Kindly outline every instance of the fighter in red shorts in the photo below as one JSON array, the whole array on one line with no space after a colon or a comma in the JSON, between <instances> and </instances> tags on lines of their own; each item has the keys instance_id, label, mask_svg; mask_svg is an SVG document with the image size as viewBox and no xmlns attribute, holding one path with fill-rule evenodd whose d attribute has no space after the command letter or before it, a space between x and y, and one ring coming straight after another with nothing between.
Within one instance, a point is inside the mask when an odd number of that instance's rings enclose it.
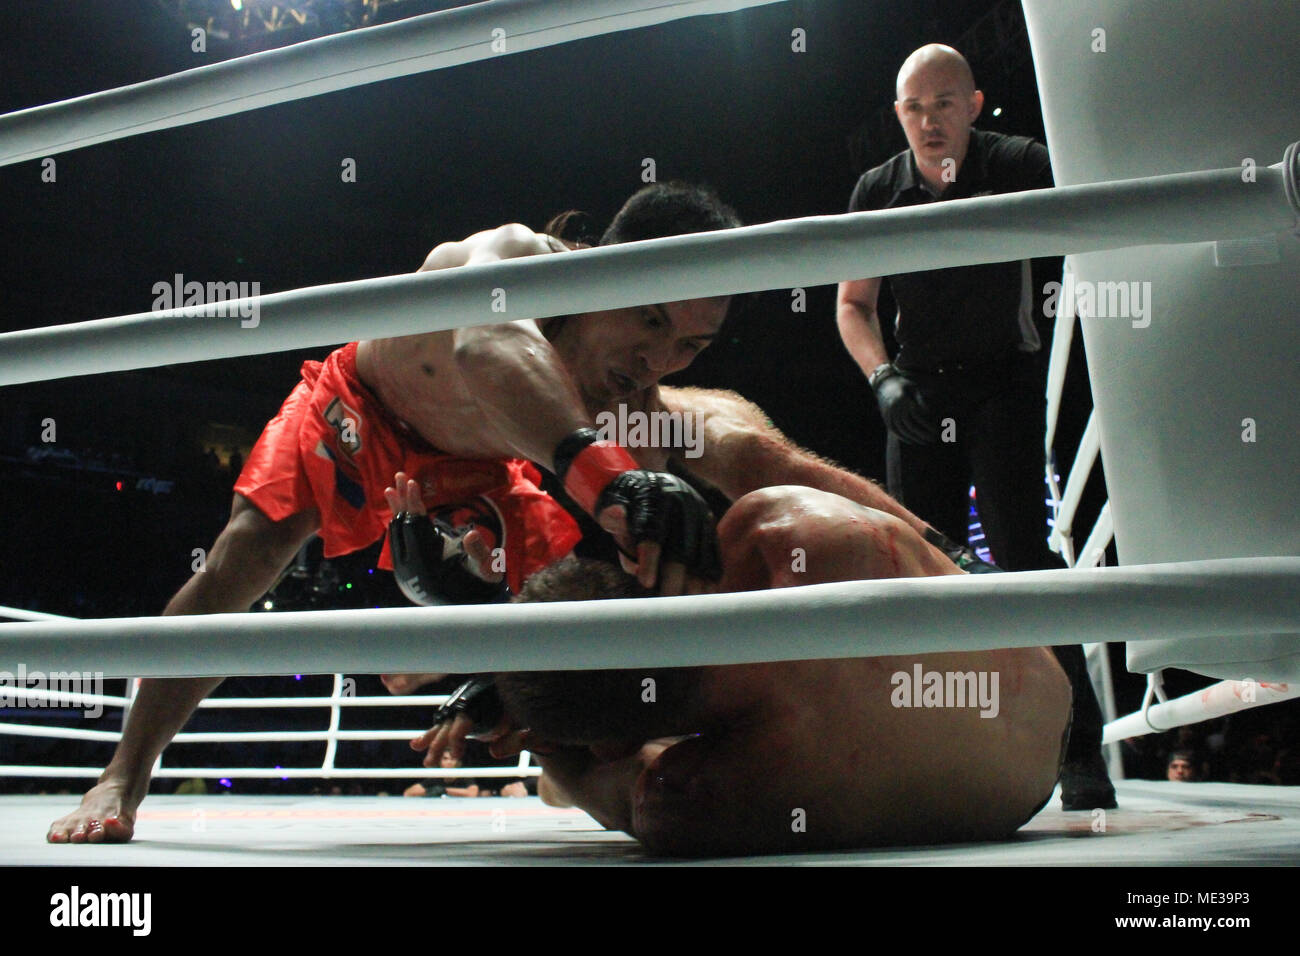
<instances>
[{"instance_id":1,"label":"fighter in red shorts","mask_svg":"<svg viewBox=\"0 0 1300 956\"><path fill-rule=\"evenodd\" d=\"M336 350L324 362L308 361L301 368L302 379L258 440L233 490L275 523L315 509L326 558L358 551L385 535L391 515L382 491L398 472L417 483L423 511L434 513L453 507L463 510L474 502L482 512L474 522L469 515L444 515L452 526L473 523L494 532L490 548L512 591L517 594L526 576L570 552L581 536L576 522L554 499L537 488L542 476L527 460L455 457L439 451L380 402L357 374L357 342ZM462 594L406 594L418 603L461 603ZM378 566L392 570L391 548L386 538Z\"/></svg>"},{"instance_id":2,"label":"fighter in red shorts","mask_svg":"<svg viewBox=\"0 0 1300 956\"><path fill-rule=\"evenodd\" d=\"M306 539L320 530L330 554L371 543L383 531L384 489L398 468L432 484L430 503L484 497L502 510L506 574L517 581L541 555L564 550L574 531L550 505L535 497L535 474L523 461L536 461L553 472L575 503L614 537L643 584L671 594L699 588L699 577L717 573L716 541L710 510L686 482L666 472L671 458L732 500L766 485L796 483L825 489L896 515L920 532L927 527L868 481L833 467L787 442L758 409L731 393L659 387L660 378L684 368L717 337L731 301L724 296L359 342L334 353L319 369L308 364L305 376L259 443L236 489L230 520L209 553L205 571L194 575L168 604L165 615L244 611L269 588ZM54 823L46 836L53 842L129 841L155 759L221 678L144 680L112 761L77 810ZM632 196L605 232L602 245L738 226L735 214L706 189L658 183ZM422 266L422 272L567 250L560 240L516 224L437 246ZM663 446L624 448L600 439L593 426L601 413L690 416L700 437L698 457ZM501 319L485 295L484 319Z\"/></svg>"}]
</instances>

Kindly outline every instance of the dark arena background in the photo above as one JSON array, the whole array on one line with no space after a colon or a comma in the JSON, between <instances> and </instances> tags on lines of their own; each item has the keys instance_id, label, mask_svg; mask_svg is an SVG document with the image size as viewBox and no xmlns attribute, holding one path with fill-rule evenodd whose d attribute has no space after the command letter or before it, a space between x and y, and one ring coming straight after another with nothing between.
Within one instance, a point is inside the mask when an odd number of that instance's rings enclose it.
<instances>
[{"instance_id":1,"label":"dark arena background","mask_svg":"<svg viewBox=\"0 0 1300 956\"><path fill-rule=\"evenodd\" d=\"M1013 0L796 0L726 16L703 17L606 36L429 72L59 154L53 183L35 161L0 167L0 333L149 311L161 281L258 282L262 293L414 271L433 246L516 220L537 229L565 209L583 210L600 229L642 181L647 158L659 179L708 183L750 224L843 212L859 175L907 146L892 110L895 74L906 55L926 42L948 43L965 53L986 96L980 129L1046 138L1021 5ZM232 484L262 428L298 380L298 366L331 350L319 348L3 387L0 399L0 605L80 618L156 615L192 573L196 549L209 549L229 516ZM59 101L337 32L466 4L429 0L289 0L275 7L251 0L46 0L0 7L0 114ZM757 403L789 438L884 485L885 431L870 388L836 333L834 286L807 289L803 311L793 310L790 288L757 293L706 353L666 384L731 389ZM1125 776L1163 780L1170 751L1193 746L1210 755L1204 779L1227 783L1297 783L1295 701L1124 744ZM254 611L405 606L390 573L375 569L378 547L327 562L318 542L305 548ZM324 742L182 745L167 750L167 767L319 767ZM206 793L397 795L410 780L201 779L183 784ZM0 735L0 763L103 767L113 750L106 741ZM294 677L229 679L220 697L328 695L333 677L306 673ZM364 768L417 766L419 759L402 740L340 741L337 765ZM0 706L0 722L120 730L120 708L90 722L80 711ZM1062 415L1057 467L1065 475L1092 405L1084 377L1074 375ZM89 780L0 776L0 794L68 793L68 810ZM248 710L204 710L187 726L190 731L266 730L265 717ZM1146 680L1125 671L1122 643L1110 652L1120 714L1140 708ZM350 708L344 729L381 730L411 726L394 708ZM324 711L277 711L276 729L321 730ZM1211 684L1199 675L1169 670L1165 686L1171 698ZM1088 528L1106 492L1098 474L1077 523ZM385 693L377 676L352 674L358 696ZM151 793L173 794L182 780L155 779ZM806 31L806 52L791 52L793 27ZM192 50L193 26L206 29L206 51ZM355 160L355 182L339 175L343 161ZM471 750L470 764L492 764L485 750ZM104 691L121 695L124 681L108 681ZM880 314L894 314L885 291Z\"/></svg>"}]
</instances>

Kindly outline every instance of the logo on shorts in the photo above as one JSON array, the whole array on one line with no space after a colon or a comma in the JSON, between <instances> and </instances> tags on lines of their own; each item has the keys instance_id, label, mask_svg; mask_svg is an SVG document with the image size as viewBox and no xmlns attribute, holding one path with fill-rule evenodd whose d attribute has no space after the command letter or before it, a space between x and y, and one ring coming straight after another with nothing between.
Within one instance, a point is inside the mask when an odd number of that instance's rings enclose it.
<instances>
[{"instance_id":1,"label":"logo on shorts","mask_svg":"<svg viewBox=\"0 0 1300 956\"><path fill-rule=\"evenodd\" d=\"M336 396L325 409L323 416L335 431L339 449L351 459L361 452L362 444L361 436L362 418L360 414Z\"/></svg>"}]
</instances>

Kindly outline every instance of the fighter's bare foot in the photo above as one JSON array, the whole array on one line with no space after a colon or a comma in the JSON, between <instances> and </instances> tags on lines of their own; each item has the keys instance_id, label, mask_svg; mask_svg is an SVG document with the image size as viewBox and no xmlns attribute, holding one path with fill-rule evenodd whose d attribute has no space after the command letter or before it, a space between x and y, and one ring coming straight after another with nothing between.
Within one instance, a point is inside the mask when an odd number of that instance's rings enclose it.
<instances>
[{"instance_id":1,"label":"fighter's bare foot","mask_svg":"<svg viewBox=\"0 0 1300 956\"><path fill-rule=\"evenodd\" d=\"M121 787L113 783L101 782L87 792L77 810L55 821L47 831L47 843L128 843L134 836L135 811L138 804L127 800Z\"/></svg>"}]
</instances>

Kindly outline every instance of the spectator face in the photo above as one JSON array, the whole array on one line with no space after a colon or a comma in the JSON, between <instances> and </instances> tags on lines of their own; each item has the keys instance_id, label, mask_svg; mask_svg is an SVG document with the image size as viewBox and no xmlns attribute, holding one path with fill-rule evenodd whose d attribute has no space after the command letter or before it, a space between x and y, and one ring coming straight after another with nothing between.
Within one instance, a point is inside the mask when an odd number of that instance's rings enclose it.
<instances>
[{"instance_id":1,"label":"spectator face","mask_svg":"<svg viewBox=\"0 0 1300 956\"><path fill-rule=\"evenodd\" d=\"M1180 757L1170 760L1167 770L1167 780L1178 782L1192 782L1195 778L1194 769L1191 762Z\"/></svg>"}]
</instances>

